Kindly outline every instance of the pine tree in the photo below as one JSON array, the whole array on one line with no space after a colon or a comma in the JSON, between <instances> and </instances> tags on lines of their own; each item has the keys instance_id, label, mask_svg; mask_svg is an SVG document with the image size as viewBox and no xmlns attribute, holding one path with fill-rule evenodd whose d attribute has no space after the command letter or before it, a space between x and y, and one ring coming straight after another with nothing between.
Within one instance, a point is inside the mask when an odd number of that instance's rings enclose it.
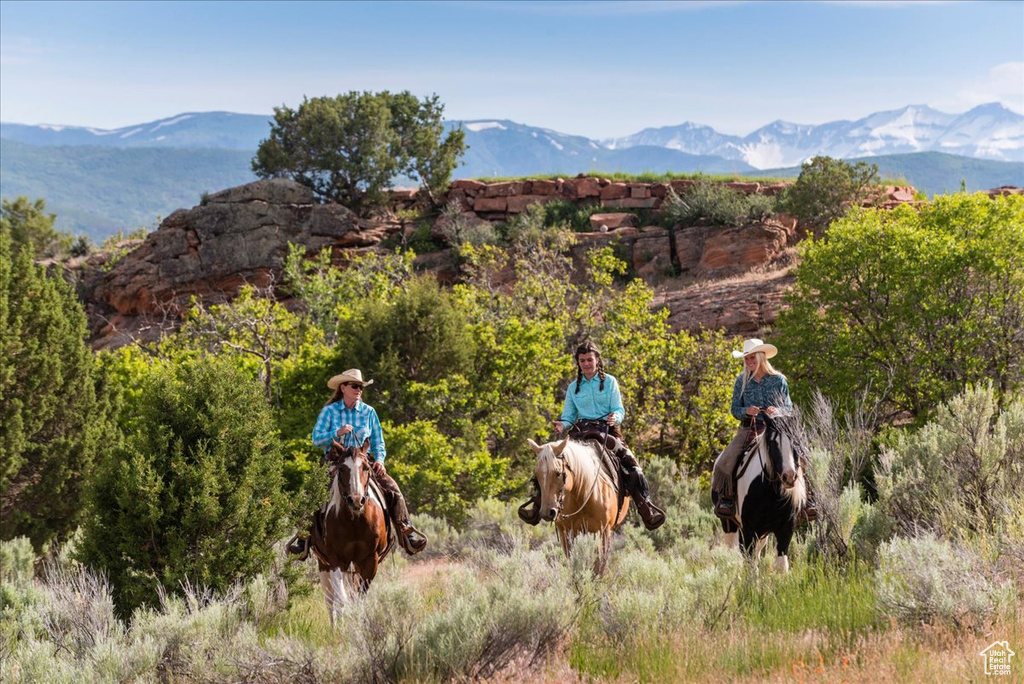
<instances>
[{"instance_id":1,"label":"pine tree","mask_svg":"<svg viewBox=\"0 0 1024 684\"><path fill-rule=\"evenodd\" d=\"M0 230L0 514L0 539L29 536L37 549L72 532L81 516L83 493L99 454L113 443L115 436L105 385L86 341L86 315L70 286L58 275L48 275L45 269L35 264L30 246L16 248L9 229Z\"/></svg>"}]
</instances>

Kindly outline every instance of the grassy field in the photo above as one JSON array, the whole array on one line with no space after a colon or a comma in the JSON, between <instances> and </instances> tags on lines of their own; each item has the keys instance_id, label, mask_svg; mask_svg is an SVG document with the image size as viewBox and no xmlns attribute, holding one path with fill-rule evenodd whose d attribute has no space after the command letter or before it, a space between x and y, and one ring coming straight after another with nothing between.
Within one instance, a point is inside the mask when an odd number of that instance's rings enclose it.
<instances>
[{"instance_id":1,"label":"grassy field","mask_svg":"<svg viewBox=\"0 0 1024 684\"><path fill-rule=\"evenodd\" d=\"M367 595L343 610L336 630L332 632L312 561L301 567L297 578L285 576L297 568L281 556L278 571L218 597L190 587L183 598L166 598L160 608L138 612L128 624L115 620L103 581L61 560L33 580L29 553L16 542L4 543L3 630L4 682L150 681L279 682L452 681L541 682L826 682L981 681L985 675L980 651L997 639L1019 647L1024 631L1018 576L993 587L993 608L979 620L906 620L884 591L885 567L858 561L839 564L812 553L815 530L806 530L796 546L789 575L775 574L770 557L753 567L721 544L720 535L685 538L656 551L653 537L632 523L621 530L608 573L597 579L589 571L594 545L584 539L568 560L555 545L550 527L527 528L516 520L512 505L485 501L462 534L442 530L438 521L418 521L433 532L431 549L421 557L388 559ZM677 509L675 514L710 518L709 512ZM932 586L937 597L952 588Z\"/></svg>"},{"instance_id":2,"label":"grassy field","mask_svg":"<svg viewBox=\"0 0 1024 684\"><path fill-rule=\"evenodd\" d=\"M982 651L997 641L1024 655L1024 502L1019 474L1024 472L1024 402L1015 397L997 413L990 388L967 391L916 435L894 440L873 472L878 498L864 497L859 480L847 477L863 445L853 430L840 435L833 419L816 412L809 435L811 475L822 518L800 529L791 549L789 574L775 572L773 553L753 564L725 545L705 487L665 457L644 460L654 497L667 510L667 523L651 533L641 528L633 513L616 534L610 566L602 577L592 575L596 541L583 537L566 559L550 525L527 526L517 518L515 502L477 501L458 530L435 518L415 515L414 522L431 540L425 552L411 559L400 553L387 560L367 594L343 609L332 631L313 562L289 562L278 541L275 563L264 573L218 594L196 586L165 587L158 604L118 618L107 579L73 561L75 540L41 560L24 537L0 543L0 678L4 682L224 682L867 682L987 682ZM1003 681L1021 681L1024 656L1017 656ZM983 471L964 467L973 454L984 454ZM977 472L985 474L963 486L957 478Z\"/></svg>"}]
</instances>

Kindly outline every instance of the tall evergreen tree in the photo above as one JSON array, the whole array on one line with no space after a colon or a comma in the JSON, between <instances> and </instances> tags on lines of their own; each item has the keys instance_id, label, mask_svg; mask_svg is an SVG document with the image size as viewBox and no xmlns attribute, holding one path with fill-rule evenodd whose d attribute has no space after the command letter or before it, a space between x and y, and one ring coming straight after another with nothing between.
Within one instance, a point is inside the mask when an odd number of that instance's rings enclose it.
<instances>
[{"instance_id":1,"label":"tall evergreen tree","mask_svg":"<svg viewBox=\"0 0 1024 684\"><path fill-rule=\"evenodd\" d=\"M0 204L0 228L11 236L15 249L25 246L29 247L37 258L48 258L66 254L72 247L73 238L70 234L54 229L56 215L45 211L45 199L39 198L33 202L24 196L19 196L13 201L4 198Z\"/></svg>"},{"instance_id":2,"label":"tall evergreen tree","mask_svg":"<svg viewBox=\"0 0 1024 684\"><path fill-rule=\"evenodd\" d=\"M86 319L81 306L70 286L59 276L48 275L45 269L34 264L31 245L15 246L11 231L5 226L0 232L0 514L0 539L24 535L30 537L37 548L72 531L79 520L83 493L98 455L115 440L105 386L86 341Z\"/></svg>"}]
</instances>

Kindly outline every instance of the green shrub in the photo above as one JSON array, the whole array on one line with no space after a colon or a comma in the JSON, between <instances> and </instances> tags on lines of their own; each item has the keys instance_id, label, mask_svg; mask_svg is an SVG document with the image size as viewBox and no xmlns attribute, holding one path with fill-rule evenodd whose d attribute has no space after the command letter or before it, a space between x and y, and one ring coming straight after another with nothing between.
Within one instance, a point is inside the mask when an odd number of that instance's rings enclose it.
<instances>
[{"instance_id":1,"label":"green shrub","mask_svg":"<svg viewBox=\"0 0 1024 684\"><path fill-rule=\"evenodd\" d=\"M145 379L135 403L135 414L121 417L130 432L123 447L114 450L98 469L94 497L79 555L82 561L109 574L118 611L124 616L140 605L155 605L160 587L173 594L186 582L220 591L241 578L252 578L268 565L272 556L271 543L280 536L288 508L283 492L281 445L261 385L225 360L202 357L184 360Z\"/></svg>"},{"instance_id":2,"label":"green shrub","mask_svg":"<svg viewBox=\"0 0 1024 684\"><path fill-rule=\"evenodd\" d=\"M417 420L400 425L385 423L383 427L390 455L388 461L389 471L400 485L412 511L442 517L456 526L460 526L473 502L495 494L503 486L508 462L492 457L484 444L470 445L463 441L453 442L440 433L432 421Z\"/></svg>"},{"instance_id":3,"label":"green shrub","mask_svg":"<svg viewBox=\"0 0 1024 684\"><path fill-rule=\"evenodd\" d=\"M573 602L565 560L515 546L504 553L481 551L468 566L446 572L421 592L400 584L383 584L347 610L345 621L352 626L352 645L358 658L353 676L354 681L471 681L492 679L515 663L538 663L561 643L562 636L572 623L573 615L564 609ZM395 605L405 607L396 613Z\"/></svg>"},{"instance_id":4,"label":"green shrub","mask_svg":"<svg viewBox=\"0 0 1024 684\"><path fill-rule=\"evenodd\" d=\"M608 211L599 204L585 204L581 205L565 200L560 199L541 204L544 225L551 228L567 228L575 232L591 232L590 218L593 214Z\"/></svg>"},{"instance_id":5,"label":"green shrub","mask_svg":"<svg viewBox=\"0 0 1024 684\"><path fill-rule=\"evenodd\" d=\"M747 219L753 222L761 222L769 218L774 214L778 212L778 201L776 197L757 193L746 195L747 211Z\"/></svg>"},{"instance_id":6,"label":"green shrub","mask_svg":"<svg viewBox=\"0 0 1024 684\"><path fill-rule=\"evenodd\" d=\"M492 223L478 219L473 220L463 215L460 202L449 202L442 211L438 223L439 231L449 244L456 248L466 245L478 246L488 244L496 244L499 240L498 234Z\"/></svg>"},{"instance_id":7,"label":"green shrub","mask_svg":"<svg viewBox=\"0 0 1024 684\"><path fill-rule=\"evenodd\" d=\"M669 225L691 226L700 224L730 226L740 226L752 221L760 221L771 215L775 210L775 198L756 194L747 195L721 183L702 180L692 184L681 196L670 189L662 208L663 219Z\"/></svg>"},{"instance_id":8,"label":"green shrub","mask_svg":"<svg viewBox=\"0 0 1024 684\"><path fill-rule=\"evenodd\" d=\"M930 529L941 536L965 537L998 529L1007 523L1014 510L1013 503L1024 497L1024 397L1015 397L1000 411L992 386L988 384L968 389L937 410L933 420L916 432L896 435L894 447L884 449L877 477L881 505L897 526L906 533Z\"/></svg>"},{"instance_id":9,"label":"green shrub","mask_svg":"<svg viewBox=\"0 0 1024 684\"><path fill-rule=\"evenodd\" d=\"M794 400L801 404L817 389L845 407L854 402L877 407L876 418L880 424L906 411L922 422L942 401L947 401L969 384L992 380L1002 402L1024 383L1024 365L1016 359L1024 323L1024 196L992 198L982 195L947 195L919 208L905 206L892 210L857 210L833 224L822 238L801 241L797 280L777 323L790 363Z\"/></svg>"},{"instance_id":10,"label":"green shrub","mask_svg":"<svg viewBox=\"0 0 1024 684\"><path fill-rule=\"evenodd\" d=\"M877 165L860 162L853 164L826 156L817 156L803 164L801 172L795 183L786 192L782 201L782 208L802 221L826 225L843 215L850 206L858 206L870 197L871 188L879 182Z\"/></svg>"},{"instance_id":11,"label":"green shrub","mask_svg":"<svg viewBox=\"0 0 1024 684\"><path fill-rule=\"evenodd\" d=\"M1001 606L1012 598L1012 587L1007 580L999 581L986 574L987 562L969 547L928 535L915 538L895 538L880 547L877 575L878 601L883 614L909 626L916 626L921 623L944 624L960 629L986 629Z\"/></svg>"}]
</instances>

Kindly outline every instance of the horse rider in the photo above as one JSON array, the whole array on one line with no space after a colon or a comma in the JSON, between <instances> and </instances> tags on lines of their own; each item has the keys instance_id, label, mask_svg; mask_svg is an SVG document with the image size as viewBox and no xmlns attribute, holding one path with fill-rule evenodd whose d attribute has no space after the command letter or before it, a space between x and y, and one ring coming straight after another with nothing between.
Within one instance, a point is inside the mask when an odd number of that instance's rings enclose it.
<instances>
[{"instance_id":1,"label":"horse rider","mask_svg":"<svg viewBox=\"0 0 1024 684\"><path fill-rule=\"evenodd\" d=\"M736 435L715 461L712 479L712 490L718 494L718 502L714 513L723 518L733 518L735 514L735 481L734 474L738 459L753 436L755 427L760 433L764 428L764 415L771 417L791 414L793 409L786 377L772 366L769 360L777 354L777 348L756 338L744 340L742 351L732 351L733 358L743 358L744 369L737 377L734 383L731 410L733 416L741 422ZM815 520L818 516L817 507L808 483L808 501L798 515L801 520Z\"/></svg>"},{"instance_id":2,"label":"horse rider","mask_svg":"<svg viewBox=\"0 0 1024 684\"><path fill-rule=\"evenodd\" d=\"M382 490L391 519L397 532L398 541L409 555L414 555L425 549L427 538L412 526L406 502L395 480L387 473L384 465L386 450L380 423L375 409L361 400L364 387L374 384L372 379L364 382L361 369L350 369L331 378L327 384L335 393L320 412L312 433L313 444L327 451L335 440L346 446L361 446L368 438L373 456L371 467L374 478ZM297 535L288 546L288 551L302 560L309 556L309 541L307 536Z\"/></svg>"},{"instance_id":3,"label":"horse rider","mask_svg":"<svg viewBox=\"0 0 1024 684\"><path fill-rule=\"evenodd\" d=\"M633 500L647 529L654 530L665 522L665 513L651 501L648 482L635 456L625 443L619 426L625 415L617 380L605 372L599 349L592 343L588 342L576 348L577 378L568 387L560 420L553 421L554 426L559 435L570 425L570 436L580 441L594 440L605 446L615 457L627 492ZM532 497L519 508L519 515L527 524L536 525L540 520L540 500L539 485L534 477Z\"/></svg>"}]
</instances>

